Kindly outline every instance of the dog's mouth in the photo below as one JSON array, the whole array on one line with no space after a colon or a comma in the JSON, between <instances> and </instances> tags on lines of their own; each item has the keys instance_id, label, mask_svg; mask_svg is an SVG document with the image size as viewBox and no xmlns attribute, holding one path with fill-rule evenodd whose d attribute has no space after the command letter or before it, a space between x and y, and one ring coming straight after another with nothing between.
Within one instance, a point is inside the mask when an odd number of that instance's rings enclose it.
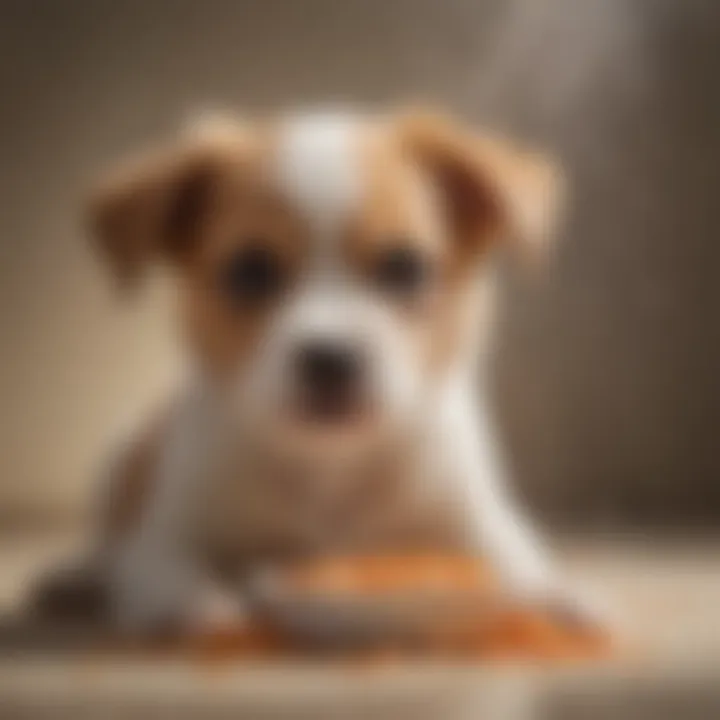
<instances>
[{"instance_id":1,"label":"dog's mouth","mask_svg":"<svg viewBox=\"0 0 720 720\"><path fill-rule=\"evenodd\" d=\"M368 421L372 414L371 402L360 392L335 390L326 392L303 393L294 404L293 415L295 420L306 427L321 430L347 429L361 425Z\"/></svg>"},{"instance_id":2,"label":"dog's mouth","mask_svg":"<svg viewBox=\"0 0 720 720\"><path fill-rule=\"evenodd\" d=\"M343 395L321 396L314 395L310 397L298 397L286 407L280 433L282 450L295 454L300 458L330 458L343 459L362 451L376 435L379 426L376 408L368 400L358 397L347 397Z\"/></svg>"}]
</instances>

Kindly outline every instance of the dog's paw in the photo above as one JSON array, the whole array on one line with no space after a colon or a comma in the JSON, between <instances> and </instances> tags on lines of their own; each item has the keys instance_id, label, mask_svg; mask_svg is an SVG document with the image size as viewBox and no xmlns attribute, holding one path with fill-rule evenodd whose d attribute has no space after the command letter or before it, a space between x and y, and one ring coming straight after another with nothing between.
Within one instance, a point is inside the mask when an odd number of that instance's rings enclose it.
<instances>
[{"instance_id":1,"label":"dog's paw","mask_svg":"<svg viewBox=\"0 0 720 720\"><path fill-rule=\"evenodd\" d=\"M235 630L247 624L249 616L249 612L246 604L241 597L222 588L213 583L208 583L196 594L196 600L190 611L186 616L183 631L195 635L211 635L226 630Z\"/></svg>"},{"instance_id":2,"label":"dog's paw","mask_svg":"<svg viewBox=\"0 0 720 720\"><path fill-rule=\"evenodd\" d=\"M564 625L581 629L601 631L611 631L617 628L618 622L607 601L599 592L583 587L578 587L568 584L561 584L550 587L542 601L549 614Z\"/></svg>"},{"instance_id":3,"label":"dog's paw","mask_svg":"<svg viewBox=\"0 0 720 720\"><path fill-rule=\"evenodd\" d=\"M124 554L120 556L113 570L111 596L112 616L117 628L122 634L140 636L175 635L188 625L198 603L201 576L193 566L174 554L156 552L139 544L127 548Z\"/></svg>"},{"instance_id":4,"label":"dog's paw","mask_svg":"<svg viewBox=\"0 0 720 720\"><path fill-rule=\"evenodd\" d=\"M216 632L225 628L236 628L246 620L246 609L239 596L220 587L199 569L186 563L147 556L125 565L115 588L113 599L114 616L118 628L122 634L149 637L199 635Z\"/></svg>"},{"instance_id":5,"label":"dog's paw","mask_svg":"<svg viewBox=\"0 0 720 720\"><path fill-rule=\"evenodd\" d=\"M165 637L180 634L192 616L192 603L186 594L176 594L163 587L160 580L156 586L136 585L116 590L112 599L112 618L118 631L123 635L133 637Z\"/></svg>"},{"instance_id":6,"label":"dog's paw","mask_svg":"<svg viewBox=\"0 0 720 720\"><path fill-rule=\"evenodd\" d=\"M596 629L614 629L618 623L610 609L610 605L596 590L576 585L549 573L545 574L537 573L533 575L526 574L518 579L516 575L508 585L511 599L521 605L542 609L563 624L579 628Z\"/></svg>"}]
</instances>

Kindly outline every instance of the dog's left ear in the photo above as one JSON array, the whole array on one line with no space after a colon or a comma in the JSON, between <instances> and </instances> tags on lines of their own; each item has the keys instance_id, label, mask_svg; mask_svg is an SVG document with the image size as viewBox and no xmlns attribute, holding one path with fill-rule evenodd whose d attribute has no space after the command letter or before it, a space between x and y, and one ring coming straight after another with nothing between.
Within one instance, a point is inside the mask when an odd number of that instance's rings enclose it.
<instances>
[{"instance_id":1,"label":"dog's left ear","mask_svg":"<svg viewBox=\"0 0 720 720\"><path fill-rule=\"evenodd\" d=\"M562 174L557 165L545 156L519 148L504 140L485 134L477 133L446 117L426 112L413 112L401 116L396 120L401 143L436 179L441 188L452 229L463 251L470 254L487 249L497 241L508 241L530 260L543 259L553 234L565 192Z\"/></svg>"}]
</instances>

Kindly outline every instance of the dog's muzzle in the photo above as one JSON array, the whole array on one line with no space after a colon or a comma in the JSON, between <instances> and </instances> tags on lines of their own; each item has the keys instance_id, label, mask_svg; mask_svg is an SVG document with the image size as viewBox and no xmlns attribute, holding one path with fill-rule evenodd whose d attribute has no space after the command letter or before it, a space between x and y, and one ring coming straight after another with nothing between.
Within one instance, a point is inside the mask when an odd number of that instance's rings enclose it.
<instances>
[{"instance_id":1,"label":"dog's muzzle","mask_svg":"<svg viewBox=\"0 0 720 720\"><path fill-rule=\"evenodd\" d=\"M301 344L295 352L293 362L295 378L301 400L301 413L304 419L324 423L348 420L360 413L363 409L366 386L366 362L361 350L347 342L320 340L315 340Z\"/></svg>"}]
</instances>

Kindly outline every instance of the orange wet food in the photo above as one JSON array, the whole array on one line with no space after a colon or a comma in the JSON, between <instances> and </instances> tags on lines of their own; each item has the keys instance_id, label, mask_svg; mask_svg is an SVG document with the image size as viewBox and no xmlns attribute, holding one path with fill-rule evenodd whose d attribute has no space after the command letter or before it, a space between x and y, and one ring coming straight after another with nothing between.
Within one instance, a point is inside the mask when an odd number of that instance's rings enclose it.
<instances>
[{"instance_id":1,"label":"orange wet food","mask_svg":"<svg viewBox=\"0 0 720 720\"><path fill-rule=\"evenodd\" d=\"M318 594L349 594L363 596L403 592L486 592L497 588L496 579L485 564L472 557L433 555L414 555L410 556L370 556L331 558L297 567L287 572L285 576L286 581L293 589Z\"/></svg>"}]
</instances>

